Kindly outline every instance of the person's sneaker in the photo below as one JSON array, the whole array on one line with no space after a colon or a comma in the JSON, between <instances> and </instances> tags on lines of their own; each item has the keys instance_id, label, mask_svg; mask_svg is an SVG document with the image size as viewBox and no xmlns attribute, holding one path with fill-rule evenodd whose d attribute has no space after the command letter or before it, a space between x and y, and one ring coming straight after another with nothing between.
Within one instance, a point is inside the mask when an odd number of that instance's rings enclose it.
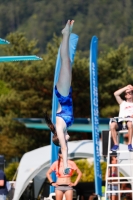
<instances>
[{"instance_id":1,"label":"person's sneaker","mask_svg":"<svg viewBox=\"0 0 133 200\"><path fill-rule=\"evenodd\" d=\"M128 145L128 150L131 151L133 151L133 148L131 144Z\"/></svg>"},{"instance_id":2,"label":"person's sneaker","mask_svg":"<svg viewBox=\"0 0 133 200\"><path fill-rule=\"evenodd\" d=\"M68 168L64 169L64 170L63 174L66 175L68 175L70 173L71 169L72 168Z\"/></svg>"},{"instance_id":3,"label":"person's sneaker","mask_svg":"<svg viewBox=\"0 0 133 200\"><path fill-rule=\"evenodd\" d=\"M118 150L119 146L118 145L114 145L111 149L111 151L116 152Z\"/></svg>"}]
</instances>

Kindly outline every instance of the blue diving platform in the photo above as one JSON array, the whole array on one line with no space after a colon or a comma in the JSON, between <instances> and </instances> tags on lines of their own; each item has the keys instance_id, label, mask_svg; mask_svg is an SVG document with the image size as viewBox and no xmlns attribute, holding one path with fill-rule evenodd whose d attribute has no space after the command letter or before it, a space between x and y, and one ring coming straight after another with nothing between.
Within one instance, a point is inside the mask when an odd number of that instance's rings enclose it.
<instances>
[{"instance_id":1,"label":"blue diving platform","mask_svg":"<svg viewBox=\"0 0 133 200\"><path fill-rule=\"evenodd\" d=\"M0 62L5 62L20 61L29 61L32 60L30 61L35 60L41 60L43 59L35 55L27 55L29 56L25 55L23 56L1 56L0 58Z\"/></svg>"},{"instance_id":2,"label":"blue diving platform","mask_svg":"<svg viewBox=\"0 0 133 200\"><path fill-rule=\"evenodd\" d=\"M50 130L45 122L45 119L43 118L14 118L14 120L19 122L23 124L28 128L31 128L45 130ZM83 118L75 118L75 120L73 124L73 125L68 128L68 131L77 132L86 132L90 133L92 132L92 128L91 119ZM104 130L109 130L109 120L111 119L107 118L100 118L99 121L99 132L102 132Z\"/></svg>"},{"instance_id":3,"label":"blue diving platform","mask_svg":"<svg viewBox=\"0 0 133 200\"><path fill-rule=\"evenodd\" d=\"M0 38L0 44L10 44L10 42L4 39Z\"/></svg>"}]
</instances>

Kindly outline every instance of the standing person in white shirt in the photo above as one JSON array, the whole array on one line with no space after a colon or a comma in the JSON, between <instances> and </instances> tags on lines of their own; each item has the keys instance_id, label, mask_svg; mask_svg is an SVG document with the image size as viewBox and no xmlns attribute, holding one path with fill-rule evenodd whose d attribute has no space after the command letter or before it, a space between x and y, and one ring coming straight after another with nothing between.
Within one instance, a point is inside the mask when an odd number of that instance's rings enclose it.
<instances>
[{"instance_id":1,"label":"standing person in white shirt","mask_svg":"<svg viewBox=\"0 0 133 200\"><path fill-rule=\"evenodd\" d=\"M133 87L132 85L128 85L114 92L114 95L120 107L119 113L119 117L122 118L127 118L125 117L133 118ZM119 146L117 139L117 130L122 130L122 119L119 119L118 122L114 121L110 124L110 128L114 144L114 146L110 149L114 152L118 150ZM133 151L132 142L133 127L132 120L131 121L130 119L126 121L126 125L128 130L128 136L129 134L128 141L128 149L129 151ZM119 96L124 92L125 94L125 99L127 100L124 100Z\"/></svg>"}]
</instances>

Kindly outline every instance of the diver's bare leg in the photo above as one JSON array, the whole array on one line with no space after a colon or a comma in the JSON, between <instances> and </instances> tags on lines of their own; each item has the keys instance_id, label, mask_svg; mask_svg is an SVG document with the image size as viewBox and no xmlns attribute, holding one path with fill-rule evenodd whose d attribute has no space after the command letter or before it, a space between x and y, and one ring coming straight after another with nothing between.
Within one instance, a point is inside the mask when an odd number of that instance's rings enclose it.
<instances>
[{"instance_id":1,"label":"diver's bare leg","mask_svg":"<svg viewBox=\"0 0 133 200\"><path fill-rule=\"evenodd\" d=\"M69 41L70 33L71 33L74 21L72 20L71 22L69 19L65 27L62 31L63 37L61 45L60 53L61 55L61 66L59 78L57 84L57 88L59 92L62 96L67 96L69 94L69 90L71 85L72 76L72 72L70 60L69 55Z\"/></svg>"}]
</instances>

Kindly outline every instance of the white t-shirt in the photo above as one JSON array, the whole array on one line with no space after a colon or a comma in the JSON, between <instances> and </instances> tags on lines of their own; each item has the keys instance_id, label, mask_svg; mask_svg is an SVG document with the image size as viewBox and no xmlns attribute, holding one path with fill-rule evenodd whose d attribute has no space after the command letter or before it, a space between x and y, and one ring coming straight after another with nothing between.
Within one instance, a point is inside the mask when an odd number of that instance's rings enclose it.
<instances>
[{"instance_id":1,"label":"white t-shirt","mask_svg":"<svg viewBox=\"0 0 133 200\"><path fill-rule=\"evenodd\" d=\"M120 105L119 117L127 117L133 115L133 102L129 102L123 101L122 102ZM121 120L119 119L119 121L123 121Z\"/></svg>"}]
</instances>

